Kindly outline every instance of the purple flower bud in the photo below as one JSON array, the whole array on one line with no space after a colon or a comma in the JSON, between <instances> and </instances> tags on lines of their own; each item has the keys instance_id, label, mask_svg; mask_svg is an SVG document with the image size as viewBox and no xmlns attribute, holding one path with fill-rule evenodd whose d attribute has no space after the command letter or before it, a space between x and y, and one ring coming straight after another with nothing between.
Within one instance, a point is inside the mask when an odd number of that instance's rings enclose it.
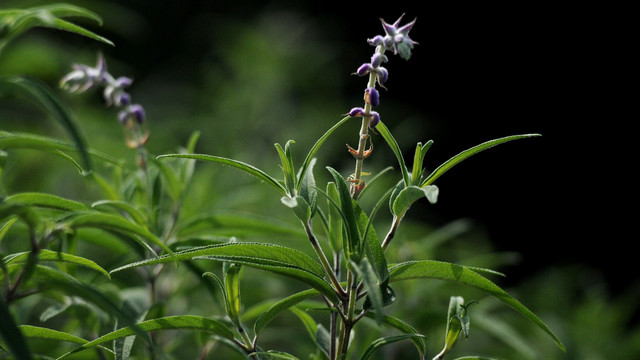
<instances>
[{"instance_id":1,"label":"purple flower bud","mask_svg":"<svg viewBox=\"0 0 640 360\"><path fill-rule=\"evenodd\" d=\"M375 69L377 80L377 81L381 86L387 81L388 77L388 73L387 69L381 66Z\"/></svg>"},{"instance_id":2,"label":"purple flower bud","mask_svg":"<svg viewBox=\"0 0 640 360\"><path fill-rule=\"evenodd\" d=\"M380 121L380 117L378 112L372 111L370 114L370 121L369 126L372 130Z\"/></svg>"},{"instance_id":3,"label":"purple flower bud","mask_svg":"<svg viewBox=\"0 0 640 360\"><path fill-rule=\"evenodd\" d=\"M383 36L379 35L377 35L371 39L368 39L367 41L370 45L374 46L378 46L383 44Z\"/></svg>"},{"instance_id":4,"label":"purple flower bud","mask_svg":"<svg viewBox=\"0 0 640 360\"><path fill-rule=\"evenodd\" d=\"M379 105L379 93L376 88L372 87L370 87L365 90L364 101L374 107Z\"/></svg>"},{"instance_id":5,"label":"purple flower bud","mask_svg":"<svg viewBox=\"0 0 640 360\"><path fill-rule=\"evenodd\" d=\"M118 119L121 124L126 125L129 120L134 120L140 125L144 122L145 118L145 112L142 106L138 104L128 106L123 110L118 113Z\"/></svg>"},{"instance_id":6,"label":"purple flower bud","mask_svg":"<svg viewBox=\"0 0 640 360\"><path fill-rule=\"evenodd\" d=\"M351 109L349 113L349 116L354 117L364 116L365 113L363 108L359 107L354 107L356 108Z\"/></svg>"},{"instance_id":7,"label":"purple flower bud","mask_svg":"<svg viewBox=\"0 0 640 360\"><path fill-rule=\"evenodd\" d=\"M142 106L138 104L136 104L128 106L127 110L130 114L139 124L143 123L146 117L145 112Z\"/></svg>"},{"instance_id":8,"label":"purple flower bud","mask_svg":"<svg viewBox=\"0 0 640 360\"><path fill-rule=\"evenodd\" d=\"M363 76L367 74L374 69L371 64L367 63L365 63L360 66L356 72L357 75L359 76Z\"/></svg>"},{"instance_id":9,"label":"purple flower bud","mask_svg":"<svg viewBox=\"0 0 640 360\"><path fill-rule=\"evenodd\" d=\"M114 80L113 85L114 86L122 89L131 85L133 81L131 78L126 77L122 76L124 77L120 77Z\"/></svg>"},{"instance_id":10,"label":"purple flower bud","mask_svg":"<svg viewBox=\"0 0 640 360\"><path fill-rule=\"evenodd\" d=\"M383 62L387 62L389 60L388 59L384 54L376 53L372 56L371 61L371 65L375 68L379 67Z\"/></svg>"}]
</instances>

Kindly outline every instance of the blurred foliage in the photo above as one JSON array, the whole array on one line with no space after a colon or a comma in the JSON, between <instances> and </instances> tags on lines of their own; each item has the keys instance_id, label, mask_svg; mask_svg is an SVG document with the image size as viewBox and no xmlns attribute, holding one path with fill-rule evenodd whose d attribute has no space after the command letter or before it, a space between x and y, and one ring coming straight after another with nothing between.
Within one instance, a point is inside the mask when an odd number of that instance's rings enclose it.
<instances>
[{"instance_id":1,"label":"blurred foliage","mask_svg":"<svg viewBox=\"0 0 640 360\"><path fill-rule=\"evenodd\" d=\"M128 8L126 4L103 1L68 1L101 14L105 24L98 30L117 45L113 48L53 31L32 30L6 47L0 55L0 75L20 74L42 80L54 88L73 63L93 63L98 52L103 52L112 71L134 77L133 96L146 107L152 136L147 148L154 155L172 152L185 143L194 130L202 131L196 152L220 155L255 164L270 173L279 171L274 143L294 139L294 159L299 164L311 144L352 106L360 102L361 94L352 90L349 77L359 60L350 61L348 53L356 52L355 60L366 55L365 43L347 45L334 37L344 25L336 24L331 36L322 36L325 24L303 12L277 10L252 14L251 18L203 12L181 20L193 25L183 32L171 33L169 23L154 44L165 36L177 36L172 41L198 43L197 55L155 51L144 45L157 29L145 20L145 15ZM518 359L632 359L640 357L640 328L638 324L638 284L630 284L620 292L613 293L599 272L583 264L554 265L513 283L508 276L521 260L519 254L496 252L482 225L474 221L444 219L434 209L416 206L421 219L408 219L389 250L389 258L397 262L428 258L505 271L507 279L495 278L496 283L508 282L509 292L521 300L551 326L568 347L564 355L541 332L517 314L475 290L441 282L401 283L394 289L399 299L388 309L395 316L406 319L428 338L429 354L440 351L449 294L454 293L481 302L472 310L471 336L454 350L455 354L478 353ZM234 210L265 216L292 226L297 223L273 192L264 189L258 182L231 169L199 163L184 203L184 217L216 210ZM86 203L101 199L96 188L63 159L28 150L9 151L0 184L0 196L27 191L47 192ZM80 300L63 305L32 296L12 308L19 323L67 329L83 329L85 339L109 331L105 313ZM99 92L72 97L58 91L74 112L91 147L134 164L136 154L123 145L123 133L112 109L104 107ZM203 288L199 279L175 270L159 280L158 288L166 302L166 314L186 313L206 316L222 313L220 298ZM0 130L29 132L65 139L64 129L28 104L17 100L0 100ZM242 285L245 308L294 293L296 285L253 269L244 269ZM281 339L301 338L290 352L303 355L315 347L312 340L301 336L301 325L292 314L279 317L261 340L265 348L282 349ZM355 141L359 123L352 123L338 130L318 155L320 163L347 170L352 162L343 145ZM411 143L428 139L415 139L406 124L410 121L425 122L432 120L427 113L411 113L398 94L415 90L393 88L397 96L385 105L385 114L399 114L396 136ZM107 270L121 263L128 249L109 250L81 241L77 252L95 260ZM168 332L157 334L169 343L179 344L183 358L196 358L207 337L194 338ZM119 285L136 285L140 279L114 275L113 284L92 273L81 278L115 296ZM415 349L402 342L384 347L377 358L407 359L416 357ZM379 171L394 161L392 153L378 140L375 155L366 163L369 171ZM308 251L303 233L269 240ZM27 250L29 245L13 243L10 235L1 244L2 254ZM60 351L59 344L43 339L30 343L36 351ZM51 316L44 321L41 314L53 308L63 306L72 317ZM232 358L236 354L214 344L215 358ZM370 320L366 336L373 339L381 335L375 322ZM0 7L25 6L29 1L3 1ZM238 235L243 240L263 240L258 234ZM91 358L95 354L86 352L72 358ZM134 286L126 291L144 293L145 289ZM324 171L317 171L316 177L329 179ZM139 294L118 294L122 297L145 297ZM379 214L381 224L389 215ZM520 336L506 336L504 332L514 332Z\"/></svg>"}]
</instances>

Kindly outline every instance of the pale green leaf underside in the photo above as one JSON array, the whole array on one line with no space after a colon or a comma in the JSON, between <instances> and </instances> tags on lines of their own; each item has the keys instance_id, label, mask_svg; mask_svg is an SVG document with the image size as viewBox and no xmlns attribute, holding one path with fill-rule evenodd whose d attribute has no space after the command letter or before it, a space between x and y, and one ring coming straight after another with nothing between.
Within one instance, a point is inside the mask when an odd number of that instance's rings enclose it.
<instances>
[{"instance_id":1,"label":"pale green leaf underside","mask_svg":"<svg viewBox=\"0 0 640 360\"><path fill-rule=\"evenodd\" d=\"M396 281L428 278L454 281L480 289L492 295L510 306L532 321L555 340L556 343L564 352L565 348L560 340L545 323L526 307L498 286L481 275L465 267L451 263L429 260L407 262L396 265L390 268L390 281Z\"/></svg>"}]
</instances>

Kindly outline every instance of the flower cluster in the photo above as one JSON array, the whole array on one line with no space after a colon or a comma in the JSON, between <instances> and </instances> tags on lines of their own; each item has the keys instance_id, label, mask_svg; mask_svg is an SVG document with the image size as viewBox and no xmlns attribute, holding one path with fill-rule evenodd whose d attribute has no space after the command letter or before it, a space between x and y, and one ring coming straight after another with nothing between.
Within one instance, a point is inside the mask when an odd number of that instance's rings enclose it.
<instances>
[{"instance_id":1,"label":"flower cluster","mask_svg":"<svg viewBox=\"0 0 640 360\"><path fill-rule=\"evenodd\" d=\"M62 78L59 85L64 89L72 93L80 93L88 90L93 87L103 87L103 96L107 106L114 106L121 109L118 114L118 120L127 129L127 145L133 148L138 148L144 145L148 139L148 133L143 134L139 131L144 122L146 117L144 109L141 105L132 103L130 94L124 90L132 84L132 79L124 76L116 78L109 73L103 56L100 53L96 66L92 67L81 64L76 64L72 65L73 71Z\"/></svg>"},{"instance_id":2,"label":"flower cluster","mask_svg":"<svg viewBox=\"0 0 640 360\"><path fill-rule=\"evenodd\" d=\"M350 116L368 118L369 122L369 127L373 129L380 122L380 115L376 112L370 109L379 105L380 99L376 84L383 88L388 78L388 70L382 64L388 62L388 58L385 54L386 50L391 50L394 54L398 54L407 61L411 55L411 51L416 43L409 37L409 32L415 23L415 19L407 24L400 26L400 22L404 16L400 16L397 21L392 24L387 23L381 19L385 35L378 35L368 40L368 44L377 47L369 63L365 63L360 66L354 74L361 76L369 75L369 83L364 93L365 108L357 107L352 109L349 113Z\"/></svg>"}]
</instances>

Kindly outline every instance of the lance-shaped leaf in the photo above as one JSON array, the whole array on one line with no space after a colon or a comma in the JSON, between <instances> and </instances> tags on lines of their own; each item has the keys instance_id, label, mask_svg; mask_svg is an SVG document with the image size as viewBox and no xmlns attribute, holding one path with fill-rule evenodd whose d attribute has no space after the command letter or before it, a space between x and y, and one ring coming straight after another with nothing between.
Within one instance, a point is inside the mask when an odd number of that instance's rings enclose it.
<instances>
[{"instance_id":1,"label":"lance-shaped leaf","mask_svg":"<svg viewBox=\"0 0 640 360\"><path fill-rule=\"evenodd\" d=\"M381 243L375 230L372 224L374 218L378 211L386 200L390 193L388 192L381 197L371 213L370 217L367 216L358 204L354 201L354 207L358 221L358 228L363 237L363 245L365 253L369 261L375 272L380 285L386 286L388 279L388 268L384 252L381 247Z\"/></svg>"},{"instance_id":2,"label":"lance-shaped leaf","mask_svg":"<svg viewBox=\"0 0 640 360\"><path fill-rule=\"evenodd\" d=\"M263 171L251 165L235 160L217 156L202 154L167 154L165 155L158 156L158 159L165 158L182 158L213 162L232 167L238 169L258 178L275 188L284 195L287 195L287 189L277 180Z\"/></svg>"},{"instance_id":3,"label":"lance-shaped leaf","mask_svg":"<svg viewBox=\"0 0 640 360\"><path fill-rule=\"evenodd\" d=\"M418 333L416 329L404 321L394 317L385 315L382 315L382 324L393 327L394 328L405 334L416 334ZM422 360L427 349L426 346L426 341L424 337L413 337L409 339L414 343L414 344L420 355ZM368 312L364 315L369 318L376 318L380 316L372 312Z\"/></svg>"},{"instance_id":4,"label":"lance-shaped leaf","mask_svg":"<svg viewBox=\"0 0 640 360\"><path fill-rule=\"evenodd\" d=\"M407 339L416 338L425 338L425 336L420 334L401 334L399 335L391 336L387 337L379 338L373 341L365 350L363 354L360 359L362 360L366 360L371 358L377 349L383 346L403 340Z\"/></svg>"},{"instance_id":5,"label":"lance-shaped leaf","mask_svg":"<svg viewBox=\"0 0 640 360\"><path fill-rule=\"evenodd\" d=\"M147 229L128 220L119 216L103 213L84 213L70 219L68 224L70 228L74 229L87 227L120 232L132 235L135 240L138 240L138 236L158 246L168 253L173 252L165 244ZM153 251L145 241L138 241L141 244L153 252Z\"/></svg>"},{"instance_id":6,"label":"lance-shaped leaf","mask_svg":"<svg viewBox=\"0 0 640 360\"><path fill-rule=\"evenodd\" d=\"M332 250L337 253L340 253L343 243L343 223L341 211L338 206L332 206L339 203L339 194L336 186L334 182L327 182L326 194L328 205L328 235Z\"/></svg>"},{"instance_id":7,"label":"lance-shaped leaf","mask_svg":"<svg viewBox=\"0 0 640 360\"><path fill-rule=\"evenodd\" d=\"M108 278L110 278L109 273L93 261L82 257L70 254L43 249L41 249L37 255L38 261L63 262L74 264L94 270L103 274ZM32 252L28 251L5 256L2 260L5 264L14 263L25 263Z\"/></svg>"},{"instance_id":8,"label":"lance-shaped leaf","mask_svg":"<svg viewBox=\"0 0 640 360\"><path fill-rule=\"evenodd\" d=\"M216 320L194 315L178 315L159 318L145 321L135 324L136 328L143 332L147 332L167 330L191 330L202 331L214 334L230 340L234 338L233 332L223 323ZM114 340L137 334L134 328L130 327L125 327L109 333L89 342L58 358L63 359L79 351L93 347Z\"/></svg>"},{"instance_id":9,"label":"lance-shaped leaf","mask_svg":"<svg viewBox=\"0 0 640 360\"><path fill-rule=\"evenodd\" d=\"M208 236L213 235L239 236L246 235L276 236L283 237L303 237L304 233L299 226L295 226L277 219L253 214L225 211L214 211L187 218L182 220L175 230L180 239L196 236L200 234L204 234Z\"/></svg>"},{"instance_id":10,"label":"lance-shaped leaf","mask_svg":"<svg viewBox=\"0 0 640 360\"><path fill-rule=\"evenodd\" d=\"M323 277L324 270L320 264L307 255L297 250L277 245L258 243L230 243L230 244L206 246L190 249L132 263L113 270L111 273L135 267L193 259L203 259L217 261L226 261L261 269L276 273L299 280L309 285L336 302L337 297L330 285Z\"/></svg>"},{"instance_id":11,"label":"lance-shaped leaf","mask_svg":"<svg viewBox=\"0 0 640 360\"><path fill-rule=\"evenodd\" d=\"M297 176L297 180L298 190L300 187L313 158L319 149L322 145L333 132L344 123L352 117L350 116L346 116L328 130L316 142L310 150L303 162L299 172Z\"/></svg>"},{"instance_id":12,"label":"lance-shaped leaf","mask_svg":"<svg viewBox=\"0 0 640 360\"><path fill-rule=\"evenodd\" d=\"M291 196L296 196L296 178L290 146L295 141L290 140L285 144L285 148L283 149L280 144L276 143L275 146L278 152L280 158L283 171L285 188L287 189L287 193Z\"/></svg>"},{"instance_id":13,"label":"lance-shaped leaf","mask_svg":"<svg viewBox=\"0 0 640 360\"><path fill-rule=\"evenodd\" d=\"M91 205L92 208L111 207L125 213L137 224L142 226L146 226L146 216L139 210L130 203L125 201L109 200L101 200L93 203Z\"/></svg>"},{"instance_id":14,"label":"lance-shaped leaf","mask_svg":"<svg viewBox=\"0 0 640 360\"><path fill-rule=\"evenodd\" d=\"M86 144L86 140L80 131L75 119L71 112L54 94L46 85L38 81L21 77L0 78L0 97L5 96L7 93L14 96L21 97L33 102L43 110L47 114L52 117L64 127L73 141L82 158L86 171L91 171L92 167Z\"/></svg>"},{"instance_id":15,"label":"lance-shaped leaf","mask_svg":"<svg viewBox=\"0 0 640 360\"><path fill-rule=\"evenodd\" d=\"M0 32L2 36L0 39L0 51L14 38L28 30L35 27L43 27L66 31L90 38L110 45L114 45L111 41L93 32L64 19L68 17L80 17L92 20L101 25L103 20L95 13L84 8L68 4L53 4L42 6L32 7L25 9L9 9L0 11Z\"/></svg>"},{"instance_id":16,"label":"lance-shaped leaf","mask_svg":"<svg viewBox=\"0 0 640 360\"><path fill-rule=\"evenodd\" d=\"M71 200L54 195L45 193L26 192L24 193L18 193L7 197L4 201L10 204L21 204L40 207L50 208L69 211L84 210L90 209L85 205L79 202Z\"/></svg>"},{"instance_id":17,"label":"lance-shaped leaf","mask_svg":"<svg viewBox=\"0 0 640 360\"><path fill-rule=\"evenodd\" d=\"M337 171L330 167L327 168L334 178L340 198L340 204L344 219L343 219L346 232L346 245L344 249L348 259L358 263L360 258L360 237L355 212L347 183L341 175Z\"/></svg>"},{"instance_id":18,"label":"lance-shaped leaf","mask_svg":"<svg viewBox=\"0 0 640 360\"><path fill-rule=\"evenodd\" d=\"M395 155L399 164L405 186L409 186L411 184L411 180L404 160L402 152L396 140L392 135L384 123L381 121L376 125L376 129L383 137Z\"/></svg>"},{"instance_id":19,"label":"lance-shaped leaf","mask_svg":"<svg viewBox=\"0 0 640 360\"><path fill-rule=\"evenodd\" d=\"M224 281L226 302L227 306L227 314L231 320L233 322L240 327L240 310L241 306L240 289L240 278L241 266L234 263L225 262L223 265Z\"/></svg>"},{"instance_id":20,"label":"lance-shaped leaf","mask_svg":"<svg viewBox=\"0 0 640 360\"><path fill-rule=\"evenodd\" d=\"M3 239L9 231L13 224L17 221L18 221L18 218L11 218L0 226L0 243L1 243Z\"/></svg>"},{"instance_id":21,"label":"lance-shaped leaf","mask_svg":"<svg viewBox=\"0 0 640 360\"><path fill-rule=\"evenodd\" d=\"M271 306L264 312L260 316L256 321L254 325L254 330L256 335L258 335L276 316L303 301L311 297L319 294L317 290L313 289L309 289L292 295L279 301Z\"/></svg>"},{"instance_id":22,"label":"lance-shaped leaf","mask_svg":"<svg viewBox=\"0 0 640 360\"><path fill-rule=\"evenodd\" d=\"M310 208L311 212L311 217L313 217L316 211L317 207L317 202L318 194L315 179L313 173L313 168L316 162L315 157L310 163L305 175L302 179L301 183L299 187L299 193L302 198L306 201Z\"/></svg>"},{"instance_id":23,"label":"lance-shaped leaf","mask_svg":"<svg viewBox=\"0 0 640 360\"><path fill-rule=\"evenodd\" d=\"M565 352L565 348L560 340L544 322L530 310L494 283L474 271L462 266L450 263L428 260L414 261L402 263L394 266L389 269L390 277L390 282L397 281L415 279L437 279L453 281L474 287L484 291L488 293L507 304L537 325L552 338L561 349Z\"/></svg>"},{"instance_id":24,"label":"lance-shaped leaf","mask_svg":"<svg viewBox=\"0 0 640 360\"><path fill-rule=\"evenodd\" d=\"M537 134L524 134L522 135L514 135L488 141L466 150L447 160L427 176L420 186L423 187L433 183L438 178L453 167L468 158L480 152L500 144L519 139L529 138L541 135Z\"/></svg>"}]
</instances>

